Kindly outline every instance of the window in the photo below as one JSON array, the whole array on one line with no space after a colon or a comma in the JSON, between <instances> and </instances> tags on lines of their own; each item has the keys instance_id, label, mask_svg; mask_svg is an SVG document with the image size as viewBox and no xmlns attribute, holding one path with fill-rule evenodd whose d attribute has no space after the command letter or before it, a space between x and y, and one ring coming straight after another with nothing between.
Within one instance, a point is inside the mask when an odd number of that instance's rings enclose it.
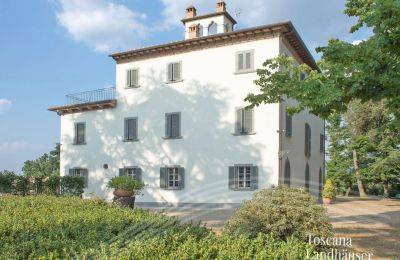
<instances>
[{"instance_id":1,"label":"window","mask_svg":"<svg viewBox=\"0 0 400 260\"><path fill-rule=\"evenodd\" d=\"M183 167L177 166L168 166L160 168L160 188L167 189L183 189L184 187L184 174L185 172Z\"/></svg>"},{"instance_id":2,"label":"window","mask_svg":"<svg viewBox=\"0 0 400 260\"><path fill-rule=\"evenodd\" d=\"M286 137L291 137L292 135L292 116L290 116L286 111L285 115L286 121L286 129L285 133Z\"/></svg>"},{"instance_id":3,"label":"window","mask_svg":"<svg viewBox=\"0 0 400 260\"><path fill-rule=\"evenodd\" d=\"M303 72L301 72L300 75L300 80L304 80L306 76L307 75Z\"/></svg>"},{"instance_id":4,"label":"window","mask_svg":"<svg viewBox=\"0 0 400 260\"><path fill-rule=\"evenodd\" d=\"M236 73L254 72L254 50L249 50L247 51L236 52Z\"/></svg>"},{"instance_id":5,"label":"window","mask_svg":"<svg viewBox=\"0 0 400 260\"><path fill-rule=\"evenodd\" d=\"M138 121L137 117L135 118L125 118L124 123L124 141L134 141L138 140L137 131L138 125Z\"/></svg>"},{"instance_id":6,"label":"window","mask_svg":"<svg viewBox=\"0 0 400 260\"><path fill-rule=\"evenodd\" d=\"M85 123L75 123L75 131L74 144L85 144Z\"/></svg>"},{"instance_id":7,"label":"window","mask_svg":"<svg viewBox=\"0 0 400 260\"><path fill-rule=\"evenodd\" d=\"M310 171L308 163L306 164L305 173L305 191L309 192L310 186Z\"/></svg>"},{"instance_id":8,"label":"window","mask_svg":"<svg viewBox=\"0 0 400 260\"><path fill-rule=\"evenodd\" d=\"M290 163L288 157L285 162L284 173L284 179L283 184L289 187L290 187L291 175Z\"/></svg>"},{"instance_id":9,"label":"window","mask_svg":"<svg viewBox=\"0 0 400 260\"><path fill-rule=\"evenodd\" d=\"M130 69L132 70L127 70L127 79L126 86L129 88L135 87L139 87L139 69Z\"/></svg>"},{"instance_id":10,"label":"window","mask_svg":"<svg viewBox=\"0 0 400 260\"><path fill-rule=\"evenodd\" d=\"M254 190L258 188L258 168L257 166L247 165L237 165L229 167L229 188L233 190Z\"/></svg>"},{"instance_id":11,"label":"window","mask_svg":"<svg viewBox=\"0 0 400 260\"><path fill-rule=\"evenodd\" d=\"M168 113L165 115L166 119L165 126L165 138L168 139L181 138L181 116L180 112L175 112L177 113Z\"/></svg>"},{"instance_id":12,"label":"window","mask_svg":"<svg viewBox=\"0 0 400 260\"><path fill-rule=\"evenodd\" d=\"M235 134L239 135L252 134L254 133L254 112L252 108L238 108L236 111L235 130Z\"/></svg>"},{"instance_id":13,"label":"window","mask_svg":"<svg viewBox=\"0 0 400 260\"><path fill-rule=\"evenodd\" d=\"M131 166L133 167L128 167L120 168L119 171L119 176L127 176L131 177L136 180L140 182L142 181L142 169L136 166Z\"/></svg>"},{"instance_id":14,"label":"window","mask_svg":"<svg viewBox=\"0 0 400 260\"><path fill-rule=\"evenodd\" d=\"M319 170L319 197L320 199L322 195L323 185L323 175L321 167Z\"/></svg>"},{"instance_id":15,"label":"window","mask_svg":"<svg viewBox=\"0 0 400 260\"><path fill-rule=\"evenodd\" d=\"M173 63L169 63L167 66L167 81L170 82L175 82L180 81L182 80L181 75L181 62L175 62Z\"/></svg>"},{"instance_id":16,"label":"window","mask_svg":"<svg viewBox=\"0 0 400 260\"><path fill-rule=\"evenodd\" d=\"M305 125L305 155L306 157L310 157L311 155L311 129L309 124L307 122Z\"/></svg>"},{"instance_id":17,"label":"window","mask_svg":"<svg viewBox=\"0 0 400 260\"><path fill-rule=\"evenodd\" d=\"M208 27L208 35L218 34L217 33L218 27L216 23L215 22L211 22L211 23Z\"/></svg>"},{"instance_id":18,"label":"window","mask_svg":"<svg viewBox=\"0 0 400 260\"><path fill-rule=\"evenodd\" d=\"M325 136L322 134L320 134L320 153L324 153L325 147Z\"/></svg>"},{"instance_id":19,"label":"window","mask_svg":"<svg viewBox=\"0 0 400 260\"><path fill-rule=\"evenodd\" d=\"M197 37L202 37L204 34L203 26L199 24L198 26Z\"/></svg>"},{"instance_id":20,"label":"window","mask_svg":"<svg viewBox=\"0 0 400 260\"><path fill-rule=\"evenodd\" d=\"M84 188L87 188L88 186L88 170L86 168L74 167L76 168L69 169L69 176L83 177L84 179Z\"/></svg>"}]
</instances>

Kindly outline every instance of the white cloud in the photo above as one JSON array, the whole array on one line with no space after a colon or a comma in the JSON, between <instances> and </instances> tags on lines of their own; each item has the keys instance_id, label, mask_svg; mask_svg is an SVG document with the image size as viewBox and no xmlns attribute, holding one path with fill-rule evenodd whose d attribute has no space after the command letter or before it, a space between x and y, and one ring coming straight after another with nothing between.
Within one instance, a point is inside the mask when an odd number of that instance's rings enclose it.
<instances>
[{"instance_id":1,"label":"white cloud","mask_svg":"<svg viewBox=\"0 0 400 260\"><path fill-rule=\"evenodd\" d=\"M358 45L364 41L365 40L353 40L352 43L354 45Z\"/></svg>"},{"instance_id":2,"label":"white cloud","mask_svg":"<svg viewBox=\"0 0 400 260\"><path fill-rule=\"evenodd\" d=\"M6 99L0 98L0 114L5 112L9 110L11 107L12 103L11 101Z\"/></svg>"},{"instance_id":3,"label":"white cloud","mask_svg":"<svg viewBox=\"0 0 400 260\"><path fill-rule=\"evenodd\" d=\"M147 35L148 30L142 20L145 20L147 16L143 13L136 13L123 5L104 0L59 0L60 5L60 9L56 14L59 24L65 27L74 40L78 42L82 42L91 47L95 50L101 52L109 52L134 48L139 46L141 40L143 40Z\"/></svg>"}]
</instances>

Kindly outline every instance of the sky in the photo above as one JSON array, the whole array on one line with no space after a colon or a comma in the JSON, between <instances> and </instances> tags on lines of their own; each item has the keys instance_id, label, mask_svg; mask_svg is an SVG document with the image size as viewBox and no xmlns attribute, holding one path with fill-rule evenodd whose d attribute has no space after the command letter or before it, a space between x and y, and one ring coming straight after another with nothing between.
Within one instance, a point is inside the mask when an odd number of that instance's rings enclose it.
<instances>
[{"instance_id":1,"label":"sky","mask_svg":"<svg viewBox=\"0 0 400 260\"><path fill-rule=\"evenodd\" d=\"M46 110L51 106L65 104L65 95L115 85L115 63L108 55L119 51L180 40L184 38L184 29L180 20L184 17L186 7L193 4L197 9L198 14L215 12L215 0L37 0L0 0L0 171L5 169L21 172L24 161L34 159L54 148L60 137L60 118L56 113ZM226 0L228 10L238 22L237 29L291 20L316 60L320 58L314 49L319 46L324 46L330 38L338 38L352 43L356 43L368 37L369 31L361 31L355 34L349 34L349 29L356 21L344 15L345 0L254 0L250 1L236 0Z\"/></svg>"}]
</instances>

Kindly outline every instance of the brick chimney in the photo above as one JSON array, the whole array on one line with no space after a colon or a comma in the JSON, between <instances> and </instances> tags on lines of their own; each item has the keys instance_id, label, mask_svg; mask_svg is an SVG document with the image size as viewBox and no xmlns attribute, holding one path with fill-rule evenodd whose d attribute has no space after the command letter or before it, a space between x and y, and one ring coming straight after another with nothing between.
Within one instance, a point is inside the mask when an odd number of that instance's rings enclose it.
<instances>
[{"instance_id":1,"label":"brick chimney","mask_svg":"<svg viewBox=\"0 0 400 260\"><path fill-rule=\"evenodd\" d=\"M197 11L195 7L193 6L189 6L188 8L187 6L186 13L186 18L192 18L196 17L197 13L196 13Z\"/></svg>"},{"instance_id":2,"label":"brick chimney","mask_svg":"<svg viewBox=\"0 0 400 260\"><path fill-rule=\"evenodd\" d=\"M218 3L217 1L216 8L216 12L226 12L226 3L223 1L219 1Z\"/></svg>"},{"instance_id":3,"label":"brick chimney","mask_svg":"<svg viewBox=\"0 0 400 260\"><path fill-rule=\"evenodd\" d=\"M189 39L193 39L198 37L199 33L199 28L198 24L194 24L190 26L189 29Z\"/></svg>"}]
</instances>

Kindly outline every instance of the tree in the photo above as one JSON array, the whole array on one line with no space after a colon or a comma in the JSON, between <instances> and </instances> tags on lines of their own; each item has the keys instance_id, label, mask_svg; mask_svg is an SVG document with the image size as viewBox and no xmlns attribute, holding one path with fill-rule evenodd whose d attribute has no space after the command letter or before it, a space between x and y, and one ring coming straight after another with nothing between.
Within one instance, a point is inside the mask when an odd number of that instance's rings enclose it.
<instances>
[{"instance_id":1,"label":"tree","mask_svg":"<svg viewBox=\"0 0 400 260\"><path fill-rule=\"evenodd\" d=\"M287 111L291 113L299 112L306 108L313 114L326 118L335 113L342 113L346 111L350 102L357 99L363 103L367 101L378 101L386 99L388 106L393 113L400 115L400 90L399 86L400 78L400 38L400 2L395 0L347 0L345 13L349 16L358 18L357 24L350 29L351 34L365 26L373 30L373 35L369 38L356 45L336 39L331 39L327 46L316 48L317 52L322 53L322 58L318 64L322 73L304 64L296 67L292 58L282 56L266 61L263 68L257 71L259 79L254 82L261 87L261 94L249 94L246 98L254 107L264 103L274 103L282 101L285 97L296 99L298 104ZM308 76L304 80L300 80L300 73L306 72Z\"/></svg>"},{"instance_id":2,"label":"tree","mask_svg":"<svg viewBox=\"0 0 400 260\"><path fill-rule=\"evenodd\" d=\"M389 191L389 184L391 183L400 182L400 151L396 150L392 150L387 157L383 158L379 158L375 164L374 165L373 170L379 180L383 183L384 191L384 195L388 197Z\"/></svg>"},{"instance_id":3,"label":"tree","mask_svg":"<svg viewBox=\"0 0 400 260\"><path fill-rule=\"evenodd\" d=\"M47 154L47 153L44 154L40 157L34 160L31 160L25 161L24 165L22 169L24 175L27 176L49 176L55 174L59 174L60 164L60 145L61 144L57 143L55 148Z\"/></svg>"}]
</instances>

